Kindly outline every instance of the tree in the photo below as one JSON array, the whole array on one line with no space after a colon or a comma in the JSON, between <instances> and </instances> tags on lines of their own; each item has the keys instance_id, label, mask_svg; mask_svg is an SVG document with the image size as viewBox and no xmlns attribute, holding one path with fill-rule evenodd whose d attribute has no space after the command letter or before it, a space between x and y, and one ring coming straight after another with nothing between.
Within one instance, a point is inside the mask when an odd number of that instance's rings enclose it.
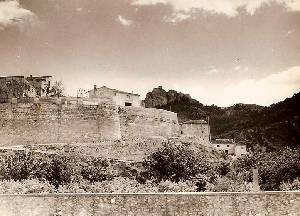
<instances>
[{"instance_id":1,"label":"tree","mask_svg":"<svg viewBox=\"0 0 300 216\"><path fill-rule=\"evenodd\" d=\"M191 179L198 174L204 174L211 169L211 165L205 158L200 155L196 154L193 150L188 147L181 144L180 145L176 144L168 143L163 146L163 148L159 149L151 154L143 163L146 170L145 174L147 179L153 179L159 182L169 180L175 182L183 181Z\"/></svg>"},{"instance_id":2,"label":"tree","mask_svg":"<svg viewBox=\"0 0 300 216\"><path fill-rule=\"evenodd\" d=\"M63 86L63 82L61 81L55 81L54 85L51 87L50 91L50 95L54 97L60 97L64 96L64 92L65 90Z\"/></svg>"}]
</instances>

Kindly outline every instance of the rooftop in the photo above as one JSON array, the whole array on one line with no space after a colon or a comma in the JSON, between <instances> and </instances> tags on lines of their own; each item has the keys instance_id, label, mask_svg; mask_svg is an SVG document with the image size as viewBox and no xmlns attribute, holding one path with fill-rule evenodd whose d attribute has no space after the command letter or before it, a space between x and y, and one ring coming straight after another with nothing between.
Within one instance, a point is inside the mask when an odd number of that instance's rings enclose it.
<instances>
[{"instance_id":1,"label":"rooftop","mask_svg":"<svg viewBox=\"0 0 300 216\"><path fill-rule=\"evenodd\" d=\"M103 86L99 88L96 88L97 90L105 88L113 91L116 92L120 93L133 95L140 96L139 94L132 93L119 90L110 88L105 86ZM87 92L93 91L91 90Z\"/></svg>"},{"instance_id":2,"label":"rooftop","mask_svg":"<svg viewBox=\"0 0 300 216\"><path fill-rule=\"evenodd\" d=\"M233 139L214 139L216 140L211 140L211 143L216 144L234 144L235 143Z\"/></svg>"},{"instance_id":3,"label":"rooftop","mask_svg":"<svg viewBox=\"0 0 300 216\"><path fill-rule=\"evenodd\" d=\"M181 123L184 124L207 124L207 121L206 121L202 119L200 120L191 120Z\"/></svg>"}]
</instances>

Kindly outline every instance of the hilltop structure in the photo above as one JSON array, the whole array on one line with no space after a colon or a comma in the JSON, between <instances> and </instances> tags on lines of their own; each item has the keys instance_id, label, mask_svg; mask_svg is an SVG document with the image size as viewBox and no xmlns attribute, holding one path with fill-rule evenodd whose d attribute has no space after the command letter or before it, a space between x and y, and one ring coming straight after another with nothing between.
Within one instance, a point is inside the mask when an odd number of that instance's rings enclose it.
<instances>
[{"instance_id":1,"label":"hilltop structure","mask_svg":"<svg viewBox=\"0 0 300 216\"><path fill-rule=\"evenodd\" d=\"M115 105L120 106L125 106L142 107L142 103L140 99L140 95L139 94L131 93L114 89L109 88L105 86L103 86L99 88L98 89L96 85L94 85L94 89L88 91L89 97L91 99L96 99L100 102L103 101L110 101L114 103Z\"/></svg>"},{"instance_id":2,"label":"hilltop structure","mask_svg":"<svg viewBox=\"0 0 300 216\"><path fill-rule=\"evenodd\" d=\"M230 139L216 139L211 142L209 121L201 120L190 120L179 124L177 114L173 112L154 108L144 108L139 97L141 95L109 88L105 86L98 88L95 85L93 90L88 91L89 98L72 97L52 98L43 98L50 93L50 76L35 77L13 76L0 78L0 95L3 103L0 106L0 125L2 125L0 132L0 143L5 144L16 143L46 143L61 142L65 143L80 142L99 142L107 140L122 140L146 138L159 136L167 139L172 137L192 139L200 145L212 146L219 151L223 151L228 154L233 154L239 156L247 154L246 146L239 145ZM29 101L20 100L23 98L40 98L39 100ZM13 98L18 100L13 101L7 100Z\"/></svg>"},{"instance_id":3,"label":"hilltop structure","mask_svg":"<svg viewBox=\"0 0 300 216\"><path fill-rule=\"evenodd\" d=\"M36 98L43 97L47 96L50 92L50 87L51 83L50 81L52 77L50 76L34 76L30 75L29 77L21 76L12 76L0 77L0 102L7 102L11 100L13 98L17 99L28 98Z\"/></svg>"}]
</instances>

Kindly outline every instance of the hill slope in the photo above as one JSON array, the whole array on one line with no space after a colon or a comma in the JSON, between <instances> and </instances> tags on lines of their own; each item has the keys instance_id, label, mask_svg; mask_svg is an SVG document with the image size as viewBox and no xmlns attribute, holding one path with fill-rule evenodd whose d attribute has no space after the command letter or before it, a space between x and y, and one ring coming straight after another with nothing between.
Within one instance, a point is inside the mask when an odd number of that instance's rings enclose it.
<instances>
[{"instance_id":1,"label":"hill slope","mask_svg":"<svg viewBox=\"0 0 300 216\"><path fill-rule=\"evenodd\" d=\"M190 95L172 90L166 91L160 87L154 88L152 92L147 93L145 100L146 107L152 107L170 110L177 113L180 122L192 119L203 119L210 117L211 132L213 138L234 138L239 142L247 144L249 148L254 148L264 146L271 150L280 149L286 146L293 147L300 146L300 93L294 94L293 97L285 99L284 101L265 107L253 104L236 104L230 107L222 108L214 105L206 106L196 100L191 98Z\"/></svg>"}]
</instances>

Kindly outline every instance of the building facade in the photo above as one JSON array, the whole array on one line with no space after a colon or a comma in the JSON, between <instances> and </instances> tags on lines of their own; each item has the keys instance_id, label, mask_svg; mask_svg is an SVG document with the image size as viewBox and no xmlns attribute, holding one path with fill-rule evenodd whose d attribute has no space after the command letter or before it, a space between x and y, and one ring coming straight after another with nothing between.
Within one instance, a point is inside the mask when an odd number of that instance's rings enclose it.
<instances>
[{"instance_id":1,"label":"building facade","mask_svg":"<svg viewBox=\"0 0 300 216\"><path fill-rule=\"evenodd\" d=\"M31 77L19 76L8 76L4 77L0 77L0 102L7 102L13 99L31 98L35 98L44 97L50 92L50 87L51 83L50 82L51 76L45 76L37 77L29 76Z\"/></svg>"},{"instance_id":2,"label":"building facade","mask_svg":"<svg viewBox=\"0 0 300 216\"><path fill-rule=\"evenodd\" d=\"M109 88L105 86L103 86L99 88L95 85L93 90L88 91L89 99L94 100L98 100L99 102L103 102L110 101L114 104L118 106L125 106L142 107L142 103L140 99L140 95Z\"/></svg>"},{"instance_id":3,"label":"building facade","mask_svg":"<svg viewBox=\"0 0 300 216\"><path fill-rule=\"evenodd\" d=\"M211 143L216 150L220 152L224 152L227 154L231 155L240 156L248 154L246 147L246 145L242 145L237 143L235 143L233 139L214 139L216 140L212 140Z\"/></svg>"},{"instance_id":4,"label":"building facade","mask_svg":"<svg viewBox=\"0 0 300 216\"><path fill-rule=\"evenodd\" d=\"M209 143L210 141L210 127L207 121L203 120L190 120L180 124L180 132L181 136L197 137L198 138L205 142Z\"/></svg>"}]
</instances>

